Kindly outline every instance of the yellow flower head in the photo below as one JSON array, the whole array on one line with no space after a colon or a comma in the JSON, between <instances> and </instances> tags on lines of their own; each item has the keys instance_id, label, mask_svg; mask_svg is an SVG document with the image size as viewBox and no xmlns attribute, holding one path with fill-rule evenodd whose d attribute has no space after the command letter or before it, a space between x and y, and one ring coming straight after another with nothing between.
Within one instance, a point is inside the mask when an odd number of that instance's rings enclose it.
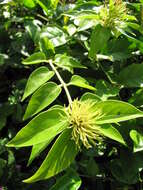
<instances>
[{"instance_id":1,"label":"yellow flower head","mask_svg":"<svg viewBox=\"0 0 143 190\"><path fill-rule=\"evenodd\" d=\"M110 0L108 5L106 0L105 7L102 8L104 9L101 9L100 15L102 23L103 26L113 28L113 30L116 26L120 26L121 23L126 20L127 11L125 3L121 0Z\"/></svg>"},{"instance_id":2,"label":"yellow flower head","mask_svg":"<svg viewBox=\"0 0 143 190\"><path fill-rule=\"evenodd\" d=\"M71 103L73 104L68 107L67 113L70 124L70 128L72 128L72 138L80 149L80 147L81 141L87 149L90 148L91 148L91 144L95 144L97 140L101 140L101 136L98 125L96 125L96 120L100 118L101 117L101 113L98 109L98 111L93 111L96 109L92 109L95 107L95 103L92 102L88 100L86 101L80 101L76 99Z\"/></svg>"}]
</instances>

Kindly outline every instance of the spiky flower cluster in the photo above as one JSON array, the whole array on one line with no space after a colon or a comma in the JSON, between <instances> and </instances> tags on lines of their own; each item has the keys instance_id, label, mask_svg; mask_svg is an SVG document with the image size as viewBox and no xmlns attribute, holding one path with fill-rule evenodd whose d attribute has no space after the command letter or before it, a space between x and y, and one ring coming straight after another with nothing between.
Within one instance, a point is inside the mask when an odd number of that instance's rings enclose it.
<instances>
[{"instance_id":1,"label":"spiky flower cluster","mask_svg":"<svg viewBox=\"0 0 143 190\"><path fill-rule=\"evenodd\" d=\"M93 103L90 101L80 101L76 99L71 103L73 104L69 106L67 111L68 117L70 124L70 128L72 128L72 138L80 149L80 147L81 141L83 144L87 149L92 147L92 145L95 145L97 140L99 140L98 141L102 139L101 134L99 130L99 126L97 125L96 124L96 120L100 118L101 117L101 113L98 109L98 111L93 111L96 110L92 108L95 108L95 103Z\"/></svg>"},{"instance_id":2,"label":"spiky flower cluster","mask_svg":"<svg viewBox=\"0 0 143 190\"><path fill-rule=\"evenodd\" d=\"M113 29L117 26L119 26L125 23L122 22L126 21L127 10L126 7L125 3L121 0L110 0L108 5L106 0L105 5L101 10L100 13L100 18L103 26L112 28Z\"/></svg>"}]
</instances>

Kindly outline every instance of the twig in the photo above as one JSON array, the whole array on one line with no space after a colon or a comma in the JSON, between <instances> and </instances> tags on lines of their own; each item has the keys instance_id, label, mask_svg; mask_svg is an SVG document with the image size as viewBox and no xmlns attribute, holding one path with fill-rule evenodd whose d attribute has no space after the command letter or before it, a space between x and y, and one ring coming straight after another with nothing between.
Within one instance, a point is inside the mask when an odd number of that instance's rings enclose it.
<instances>
[{"instance_id":1,"label":"twig","mask_svg":"<svg viewBox=\"0 0 143 190\"><path fill-rule=\"evenodd\" d=\"M48 62L52 69L54 71L56 75L63 87L67 96L68 101L70 105L72 104L72 100L68 89L65 82L63 80L61 76L54 65L52 61L53 60L49 60L45 62Z\"/></svg>"}]
</instances>

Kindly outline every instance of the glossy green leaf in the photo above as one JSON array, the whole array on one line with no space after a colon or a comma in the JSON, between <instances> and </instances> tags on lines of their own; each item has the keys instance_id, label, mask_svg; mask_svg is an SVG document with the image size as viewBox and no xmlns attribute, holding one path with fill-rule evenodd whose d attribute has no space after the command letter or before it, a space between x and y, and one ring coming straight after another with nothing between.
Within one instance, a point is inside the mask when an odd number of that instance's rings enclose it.
<instances>
[{"instance_id":1,"label":"glossy green leaf","mask_svg":"<svg viewBox=\"0 0 143 190\"><path fill-rule=\"evenodd\" d=\"M90 46L89 56L91 59L95 59L96 58L96 54L102 50L107 43L108 39L109 41L110 35L111 37L110 30L107 28L105 28L100 25L97 25L93 30L91 35L91 39Z\"/></svg>"},{"instance_id":2,"label":"glossy green leaf","mask_svg":"<svg viewBox=\"0 0 143 190\"><path fill-rule=\"evenodd\" d=\"M79 87L88 89L94 91L97 89L95 88L90 85L89 84L87 80L82 77L77 75L73 75L69 84L70 85L78 86Z\"/></svg>"},{"instance_id":3,"label":"glossy green leaf","mask_svg":"<svg viewBox=\"0 0 143 190\"><path fill-rule=\"evenodd\" d=\"M55 63L57 66L67 70L72 71L73 68L86 68L85 66L81 65L81 63L77 60L74 58L70 56L68 56L65 54L56 54L55 59Z\"/></svg>"},{"instance_id":4,"label":"glossy green leaf","mask_svg":"<svg viewBox=\"0 0 143 190\"><path fill-rule=\"evenodd\" d=\"M72 163L76 156L78 151L76 146L73 140L71 140L71 130L65 130L58 138L52 147L48 154L46 158L36 173L31 177L25 180L24 181L24 182L29 183L35 182L41 180L47 179L57 174L65 169Z\"/></svg>"},{"instance_id":5,"label":"glossy green leaf","mask_svg":"<svg viewBox=\"0 0 143 190\"><path fill-rule=\"evenodd\" d=\"M101 114L100 118L95 122L98 124L111 123L115 123L123 121L127 121L128 120L137 118L142 117L143 117L143 112L138 109L132 105L125 102L113 100L110 100L101 102L95 104L95 110L99 111L100 115Z\"/></svg>"},{"instance_id":6,"label":"glossy green leaf","mask_svg":"<svg viewBox=\"0 0 143 190\"><path fill-rule=\"evenodd\" d=\"M81 180L78 174L73 170L68 170L68 172L63 176L58 179L55 185L51 188L49 189L52 190L78 190L80 188L81 184Z\"/></svg>"},{"instance_id":7,"label":"glossy green leaf","mask_svg":"<svg viewBox=\"0 0 143 190\"><path fill-rule=\"evenodd\" d=\"M130 136L133 141L134 146L133 149L134 152L142 151L143 149L143 135L138 132L135 130L131 130L130 132Z\"/></svg>"},{"instance_id":8,"label":"glossy green leaf","mask_svg":"<svg viewBox=\"0 0 143 190\"><path fill-rule=\"evenodd\" d=\"M120 83L127 87L143 87L143 64L132 64L125 68L119 73L118 80Z\"/></svg>"},{"instance_id":9,"label":"glossy green leaf","mask_svg":"<svg viewBox=\"0 0 143 190\"><path fill-rule=\"evenodd\" d=\"M43 143L33 145L29 160L28 161L28 165L27 163L28 167L36 157L39 156L42 151L49 145L53 138L52 138L47 141L41 142Z\"/></svg>"},{"instance_id":10,"label":"glossy green leaf","mask_svg":"<svg viewBox=\"0 0 143 190\"><path fill-rule=\"evenodd\" d=\"M44 28L43 29L41 33L41 36L47 37L52 43L54 46L55 47L61 46L61 45L65 44L68 40L68 36L64 31L59 28L55 26L47 26Z\"/></svg>"},{"instance_id":11,"label":"glossy green leaf","mask_svg":"<svg viewBox=\"0 0 143 190\"><path fill-rule=\"evenodd\" d=\"M118 130L110 124L103 124L105 125L100 125L99 130L104 136L116 141L124 145L126 145L126 144L122 136Z\"/></svg>"},{"instance_id":12,"label":"glossy green leaf","mask_svg":"<svg viewBox=\"0 0 143 190\"><path fill-rule=\"evenodd\" d=\"M19 131L15 137L6 145L9 147L19 147L30 146L49 141L66 128L68 124L64 110L60 109L53 108L40 114L37 116L32 120L23 128Z\"/></svg>"},{"instance_id":13,"label":"glossy green leaf","mask_svg":"<svg viewBox=\"0 0 143 190\"><path fill-rule=\"evenodd\" d=\"M31 73L31 74L27 82L26 86L22 100L22 101L30 95L35 91L42 85L46 82L53 77L54 73L53 71L48 71L50 70L46 67L42 66L43 67L40 67Z\"/></svg>"},{"instance_id":14,"label":"glossy green leaf","mask_svg":"<svg viewBox=\"0 0 143 190\"><path fill-rule=\"evenodd\" d=\"M98 23L99 25L99 17L96 13L96 9L94 6L95 9L93 10L92 11L89 7L88 10L83 10L83 11L81 10L77 12L73 13L75 12L72 13L72 12L69 14L64 14L72 18L73 20L74 18L74 24L78 26L78 31L84 31L97 25ZM86 3L85 1L84 3ZM90 5L88 6L90 7Z\"/></svg>"},{"instance_id":15,"label":"glossy green leaf","mask_svg":"<svg viewBox=\"0 0 143 190\"><path fill-rule=\"evenodd\" d=\"M44 53L40 52L39 52L32 54L32 55L21 62L25 65L37 64L45 62L46 58Z\"/></svg>"},{"instance_id":16,"label":"glossy green leaf","mask_svg":"<svg viewBox=\"0 0 143 190\"><path fill-rule=\"evenodd\" d=\"M36 114L45 108L49 105L58 97L61 92L61 87L56 84L56 83L53 82L49 82L45 84L34 93L31 98L28 105L24 116L24 120Z\"/></svg>"}]
</instances>

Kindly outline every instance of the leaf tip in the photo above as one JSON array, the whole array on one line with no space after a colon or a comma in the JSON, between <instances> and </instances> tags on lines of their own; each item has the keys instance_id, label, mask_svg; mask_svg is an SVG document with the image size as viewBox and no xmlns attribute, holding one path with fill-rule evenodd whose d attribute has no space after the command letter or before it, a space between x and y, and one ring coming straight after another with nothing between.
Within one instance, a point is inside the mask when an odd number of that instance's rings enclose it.
<instances>
[{"instance_id":1,"label":"leaf tip","mask_svg":"<svg viewBox=\"0 0 143 190\"><path fill-rule=\"evenodd\" d=\"M14 147L14 144L11 143L11 141L9 142L4 146L9 147Z\"/></svg>"}]
</instances>

